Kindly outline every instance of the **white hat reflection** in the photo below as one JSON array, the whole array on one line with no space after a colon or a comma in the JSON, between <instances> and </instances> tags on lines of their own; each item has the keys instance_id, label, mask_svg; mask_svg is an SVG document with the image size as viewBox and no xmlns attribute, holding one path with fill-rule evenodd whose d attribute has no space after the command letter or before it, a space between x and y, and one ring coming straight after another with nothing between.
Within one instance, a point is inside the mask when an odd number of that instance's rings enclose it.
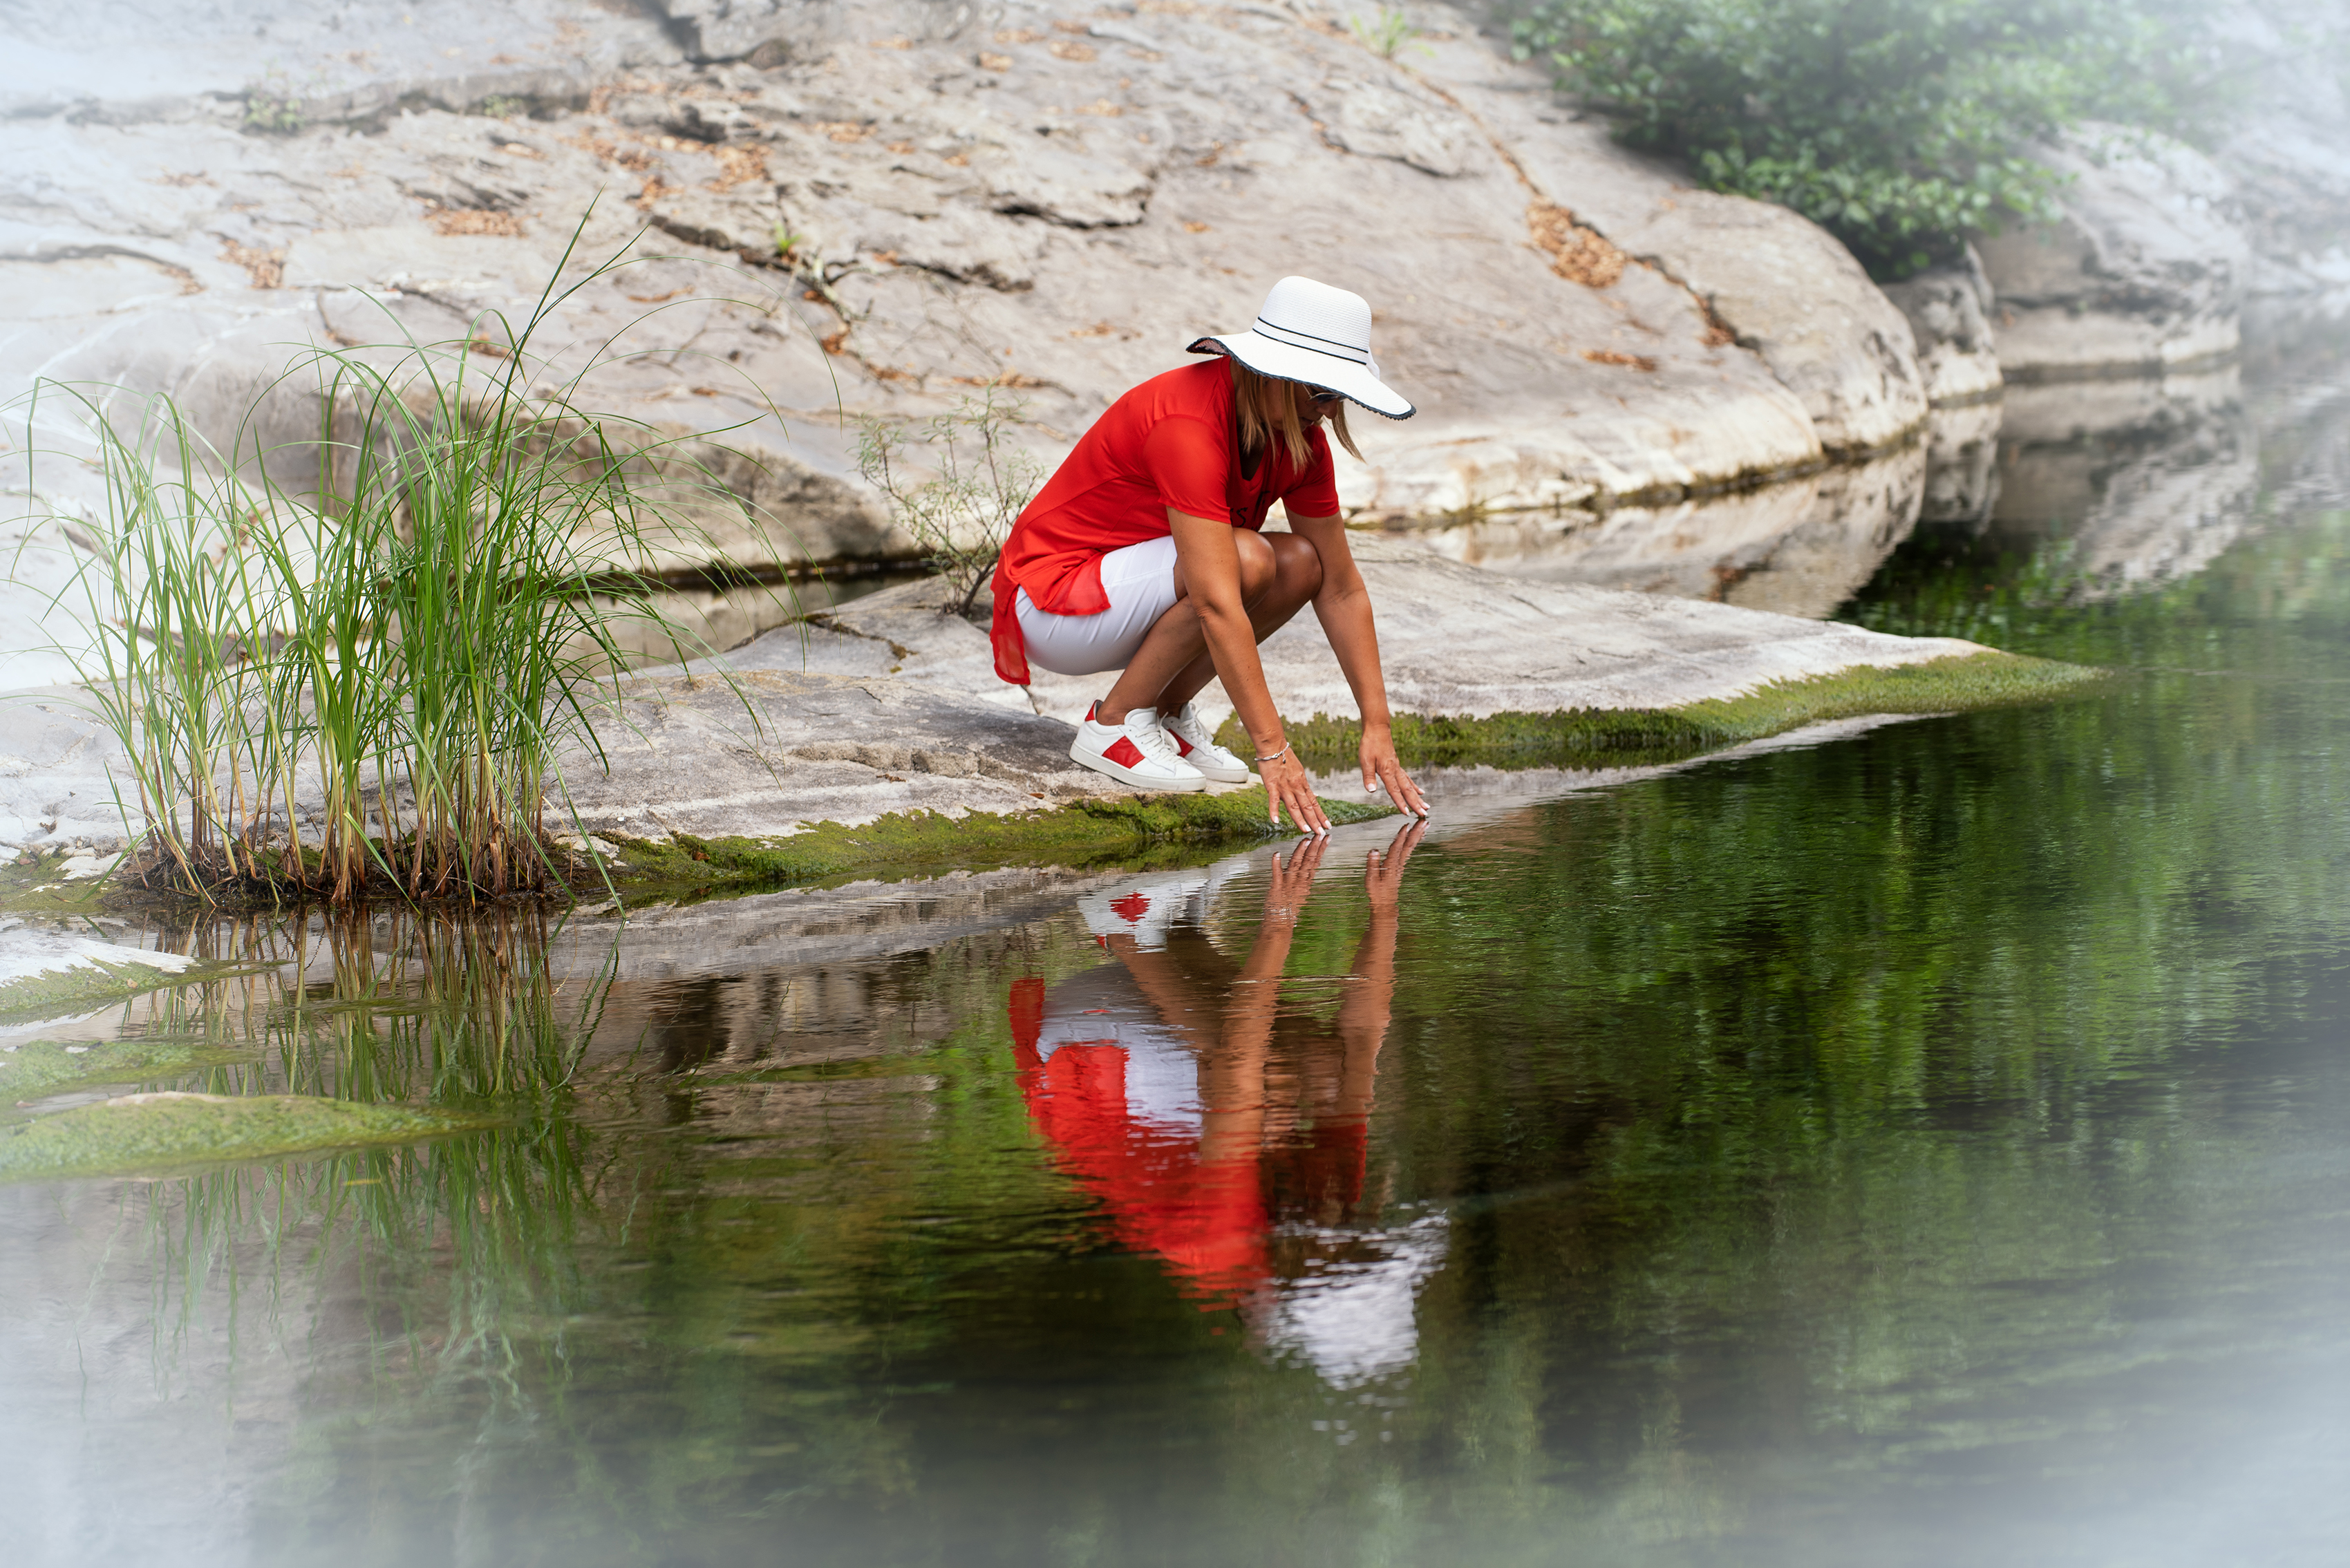
<instances>
[{"instance_id":1,"label":"white hat reflection","mask_svg":"<svg viewBox=\"0 0 2350 1568\"><path fill-rule=\"evenodd\" d=\"M1323 1266L1274 1285L1250 1303L1249 1313L1266 1348L1277 1358L1304 1362L1333 1386L1348 1387L1374 1381L1408 1368L1417 1355L1416 1302L1420 1290L1446 1259L1449 1237L1447 1216L1435 1212L1398 1230L1374 1231L1285 1225L1275 1231L1278 1241L1305 1247Z\"/></svg>"}]
</instances>

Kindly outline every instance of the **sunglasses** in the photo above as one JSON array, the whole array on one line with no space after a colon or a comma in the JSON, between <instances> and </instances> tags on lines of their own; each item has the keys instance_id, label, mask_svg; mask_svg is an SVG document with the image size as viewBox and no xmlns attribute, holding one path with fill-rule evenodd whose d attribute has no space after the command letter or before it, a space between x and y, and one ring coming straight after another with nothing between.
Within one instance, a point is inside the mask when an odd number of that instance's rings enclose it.
<instances>
[{"instance_id":1,"label":"sunglasses","mask_svg":"<svg viewBox=\"0 0 2350 1568\"><path fill-rule=\"evenodd\" d=\"M1344 395L1335 391L1314 389L1311 392L1311 400L1317 406L1335 404L1344 401Z\"/></svg>"}]
</instances>

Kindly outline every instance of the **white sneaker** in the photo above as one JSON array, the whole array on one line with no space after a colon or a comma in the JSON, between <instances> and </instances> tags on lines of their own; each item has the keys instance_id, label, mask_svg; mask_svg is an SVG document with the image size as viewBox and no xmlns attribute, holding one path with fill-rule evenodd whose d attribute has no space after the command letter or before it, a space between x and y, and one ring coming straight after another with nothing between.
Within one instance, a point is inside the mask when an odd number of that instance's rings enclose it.
<instances>
[{"instance_id":1,"label":"white sneaker","mask_svg":"<svg viewBox=\"0 0 2350 1568\"><path fill-rule=\"evenodd\" d=\"M1237 784L1251 782L1255 776L1242 759L1214 742L1211 732L1197 714L1193 704L1188 701L1178 711L1157 721L1173 741L1179 756L1212 782Z\"/></svg>"},{"instance_id":2,"label":"white sneaker","mask_svg":"<svg viewBox=\"0 0 2350 1568\"><path fill-rule=\"evenodd\" d=\"M1082 898L1077 908L1090 933L1099 939L1119 934L1132 937L1142 950L1156 950L1165 947L1167 929L1184 918L1198 919L1191 903L1205 881L1196 871L1126 882Z\"/></svg>"},{"instance_id":3,"label":"white sneaker","mask_svg":"<svg viewBox=\"0 0 2350 1568\"><path fill-rule=\"evenodd\" d=\"M1161 727L1152 709L1131 709L1123 725L1114 726L1097 722L1097 703L1088 709L1068 753L1074 762L1140 789L1178 792L1199 792L1206 788L1207 776L1180 756L1174 742Z\"/></svg>"}]
</instances>

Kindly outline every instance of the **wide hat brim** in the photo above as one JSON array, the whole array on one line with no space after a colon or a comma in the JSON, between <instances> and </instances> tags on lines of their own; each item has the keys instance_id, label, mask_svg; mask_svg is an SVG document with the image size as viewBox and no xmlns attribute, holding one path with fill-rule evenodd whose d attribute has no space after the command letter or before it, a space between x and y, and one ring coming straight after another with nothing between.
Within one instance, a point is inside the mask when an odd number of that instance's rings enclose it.
<instances>
[{"instance_id":1,"label":"wide hat brim","mask_svg":"<svg viewBox=\"0 0 2350 1568\"><path fill-rule=\"evenodd\" d=\"M1189 353L1225 353L1263 375L1295 381L1334 391L1373 412L1395 421L1411 418L1416 408L1378 379L1375 363L1361 363L1347 353L1322 350L1273 338L1253 329L1237 334L1203 336L1189 345Z\"/></svg>"}]
</instances>

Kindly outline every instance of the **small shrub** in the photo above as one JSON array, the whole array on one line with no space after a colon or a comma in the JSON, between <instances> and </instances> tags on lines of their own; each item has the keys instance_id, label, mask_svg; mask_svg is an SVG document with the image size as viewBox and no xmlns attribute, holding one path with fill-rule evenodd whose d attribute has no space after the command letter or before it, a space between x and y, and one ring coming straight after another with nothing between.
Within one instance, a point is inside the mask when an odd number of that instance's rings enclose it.
<instances>
[{"instance_id":1,"label":"small shrub","mask_svg":"<svg viewBox=\"0 0 2350 1568\"><path fill-rule=\"evenodd\" d=\"M1376 20L1367 21L1359 16L1348 17L1349 29L1359 42L1383 58L1394 58L1404 47L1419 36L1400 7L1382 6ZM1424 45L1419 47L1423 53L1429 52Z\"/></svg>"},{"instance_id":2,"label":"small shrub","mask_svg":"<svg viewBox=\"0 0 2350 1568\"><path fill-rule=\"evenodd\" d=\"M245 130L261 134L291 135L300 132L307 123L302 98L256 92L248 95L241 124Z\"/></svg>"},{"instance_id":3,"label":"small shrub","mask_svg":"<svg viewBox=\"0 0 2350 1568\"><path fill-rule=\"evenodd\" d=\"M858 461L860 472L888 498L896 519L929 555L932 568L948 578L965 614L993 567L1013 524L1042 483L1043 469L1032 455L1008 443L1008 432L1024 412L1024 402L990 387L975 397L964 396L951 410L917 422L860 416ZM918 482L908 468L905 454L910 431L929 461L932 477Z\"/></svg>"}]
</instances>

